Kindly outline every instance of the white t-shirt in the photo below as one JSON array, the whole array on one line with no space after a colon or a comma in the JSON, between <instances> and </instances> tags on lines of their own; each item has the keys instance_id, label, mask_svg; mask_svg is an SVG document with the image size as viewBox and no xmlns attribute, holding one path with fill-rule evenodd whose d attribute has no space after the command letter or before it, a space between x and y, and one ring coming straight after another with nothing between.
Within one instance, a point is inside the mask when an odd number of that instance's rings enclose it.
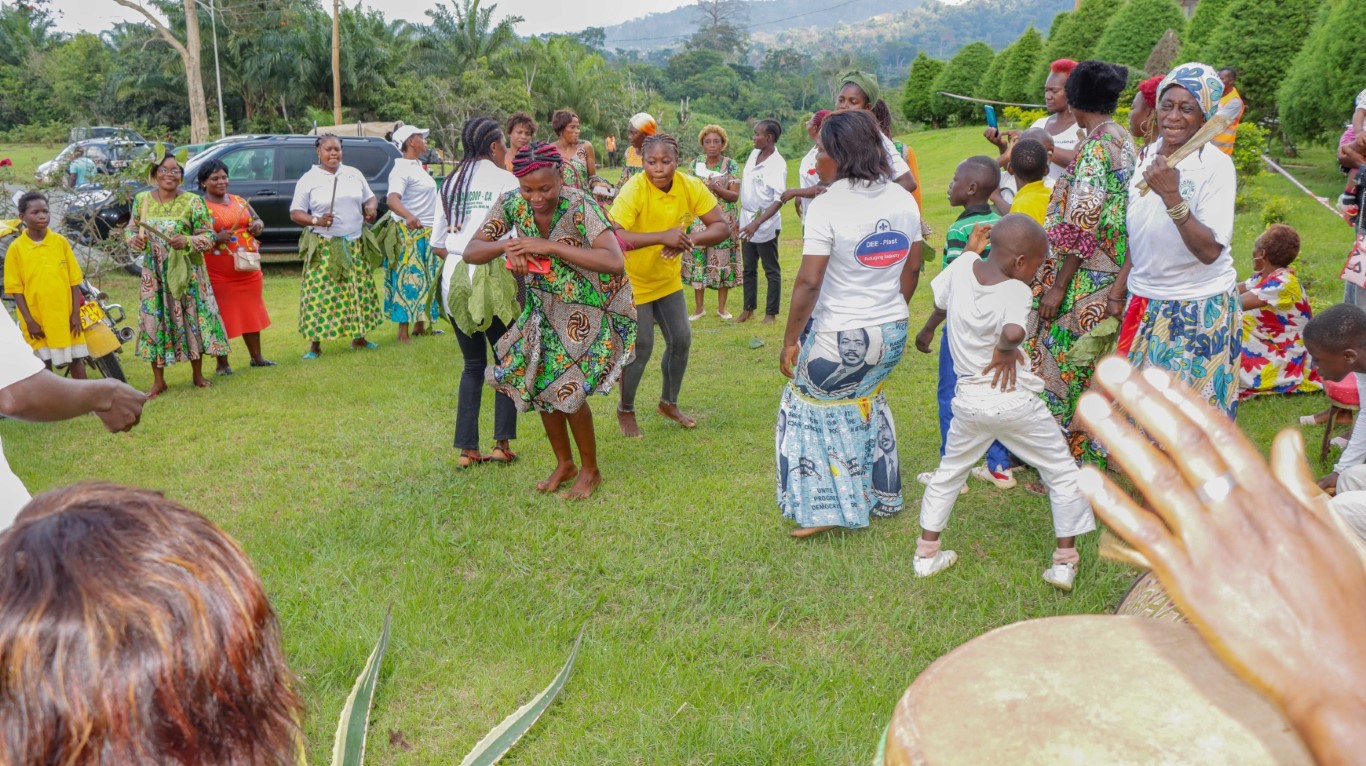
<instances>
[{"instance_id":1,"label":"white t-shirt","mask_svg":"<svg viewBox=\"0 0 1366 766\"><path fill-rule=\"evenodd\" d=\"M1180 175L1179 189L1194 218L1209 228L1223 248L1217 259L1209 265L1201 263L1184 244L1176 224L1167 213L1167 207L1158 194L1139 195L1136 185L1146 170L1155 160L1163 143L1160 139L1146 150L1132 176L1127 214L1129 253L1132 265L1127 287L1135 295L1149 299L1172 300L1203 299L1224 293L1234 288L1237 276L1230 250L1234 227L1236 192L1236 170L1230 157L1212 147L1203 147L1176 165Z\"/></svg>"},{"instance_id":2,"label":"white t-shirt","mask_svg":"<svg viewBox=\"0 0 1366 766\"><path fill-rule=\"evenodd\" d=\"M520 189L519 183L513 174L489 160L479 160L474 166L467 190L456 203L463 207L464 216L459 230L454 230L443 199L438 204L437 221L434 225L430 246L434 248L445 248L448 253L443 265L441 293L444 307L449 314L449 307L446 301L451 279L458 264L463 263L462 254L469 242L481 228L494 204L504 192ZM471 278L475 266L468 265ZM452 173L452 179L458 172L458 166Z\"/></svg>"},{"instance_id":3,"label":"white t-shirt","mask_svg":"<svg viewBox=\"0 0 1366 766\"><path fill-rule=\"evenodd\" d=\"M329 228L309 226L316 233L325 237L341 237L352 239L361 235L364 226L363 204L375 195L358 169L342 164L334 175L316 165L304 174L297 184L291 204L291 211L298 210L321 217L327 214L330 206L334 217L333 226ZM335 183L335 204L332 198Z\"/></svg>"},{"instance_id":4,"label":"white t-shirt","mask_svg":"<svg viewBox=\"0 0 1366 766\"><path fill-rule=\"evenodd\" d=\"M1033 296L1031 288L1020 280L1008 279L995 285L982 285L975 276L974 265L982 259L970 251L953 260L931 283L935 306L947 312L946 337L958 378L956 395L980 397L1008 393L992 387L992 377L981 373L990 364L1004 327L1010 323L1026 329ZM1033 373L1027 358L1017 365L1016 389L1038 394L1044 387L1043 381Z\"/></svg>"},{"instance_id":5,"label":"white t-shirt","mask_svg":"<svg viewBox=\"0 0 1366 766\"><path fill-rule=\"evenodd\" d=\"M418 218L424 227L433 227L439 204L437 193L437 186L434 180L419 161L401 158L396 160L388 179L388 194L398 194L401 202L406 209ZM396 213L390 213L395 219L403 222Z\"/></svg>"},{"instance_id":6,"label":"white t-shirt","mask_svg":"<svg viewBox=\"0 0 1366 766\"><path fill-rule=\"evenodd\" d=\"M747 160L741 181L739 225L743 228L755 219L768 207L779 200L787 182L787 169L785 160L776 149L761 163L758 162L759 150L753 149ZM775 214L760 226L750 241L757 243L769 242L778 236L780 228L781 215Z\"/></svg>"},{"instance_id":7,"label":"white t-shirt","mask_svg":"<svg viewBox=\"0 0 1366 766\"><path fill-rule=\"evenodd\" d=\"M832 183L824 194L811 201L807 211L803 254L807 256L828 256L829 261L820 293L812 314L813 329L818 332L832 332L867 327L905 319L910 315L900 292L901 276L911 246L922 239L920 213L913 196L898 184L888 181L870 184L842 179Z\"/></svg>"},{"instance_id":8,"label":"white t-shirt","mask_svg":"<svg viewBox=\"0 0 1366 766\"><path fill-rule=\"evenodd\" d=\"M1366 460L1366 428L1354 428L1347 446L1340 455L1339 460L1332 470L1340 474L1349 469L1363 464ZM1352 376L1355 380L1359 396L1366 395L1366 376L1352 372Z\"/></svg>"},{"instance_id":9,"label":"white t-shirt","mask_svg":"<svg viewBox=\"0 0 1366 766\"><path fill-rule=\"evenodd\" d=\"M816 161L817 149L814 145L801 160L799 166L798 184L800 189L806 189L816 186L821 182L816 170ZM796 204L804 217L809 201L797 197Z\"/></svg>"},{"instance_id":10,"label":"white t-shirt","mask_svg":"<svg viewBox=\"0 0 1366 766\"><path fill-rule=\"evenodd\" d=\"M1361 110L1366 109L1366 90L1362 90L1356 98L1354 110Z\"/></svg>"},{"instance_id":11,"label":"white t-shirt","mask_svg":"<svg viewBox=\"0 0 1366 766\"><path fill-rule=\"evenodd\" d=\"M1078 127L1074 124L1058 133L1049 132L1054 144L1054 148L1066 151L1075 151L1080 144L1082 139L1078 131ZM1064 167L1054 162L1050 162L1048 175L1045 180L1045 184L1051 189L1056 181L1060 179L1065 171ZM1047 123L1051 115L1037 119L1030 127L1047 130Z\"/></svg>"},{"instance_id":12,"label":"white t-shirt","mask_svg":"<svg viewBox=\"0 0 1366 766\"><path fill-rule=\"evenodd\" d=\"M44 365L34 354L22 335L17 325L7 311L0 307L0 390L28 378L44 370ZM11 470L4 456L2 443L0 445L0 532L8 528L31 497L21 481Z\"/></svg>"}]
</instances>

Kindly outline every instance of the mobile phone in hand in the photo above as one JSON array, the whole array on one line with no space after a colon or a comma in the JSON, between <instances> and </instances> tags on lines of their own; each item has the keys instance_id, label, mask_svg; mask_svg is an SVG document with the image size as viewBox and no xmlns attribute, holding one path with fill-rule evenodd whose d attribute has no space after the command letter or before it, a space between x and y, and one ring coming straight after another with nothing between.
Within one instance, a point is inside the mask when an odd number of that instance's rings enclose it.
<instances>
[{"instance_id":1,"label":"mobile phone in hand","mask_svg":"<svg viewBox=\"0 0 1366 766\"><path fill-rule=\"evenodd\" d=\"M985 105L984 107L987 125L991 128L998 129L998 124L995 107L991 105Z\"/></svg>"}]
</instances>

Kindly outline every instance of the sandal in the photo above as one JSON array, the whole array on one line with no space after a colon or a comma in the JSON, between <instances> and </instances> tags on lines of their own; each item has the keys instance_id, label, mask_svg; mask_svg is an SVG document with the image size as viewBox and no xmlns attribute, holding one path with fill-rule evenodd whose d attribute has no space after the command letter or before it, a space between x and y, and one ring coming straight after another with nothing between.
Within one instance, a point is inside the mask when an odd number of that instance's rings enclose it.
<instances>
[{"instance_id":1,"label":"sandal","mask_svg":"<svg viewBox=\"0 0 1366 766\"><path fill-rule=\"evenodd\" d=\"M462 452L458 458L457 463L460 468L468 468L474 465L490 461L492 458L482 454L476 453L473 455L466 454Z\"/></svg>"},{"instance_id":2,"label":"sandal","mask_svg":"<svg viewBox=\"0 0 1366 766\"><path fill-rule=\"evenodd\" d=\"M518 454L507 448L500 447L496 447L486 456L488 461L509 464L516 462L519 458Z\"/></svg>"}]
</instances>

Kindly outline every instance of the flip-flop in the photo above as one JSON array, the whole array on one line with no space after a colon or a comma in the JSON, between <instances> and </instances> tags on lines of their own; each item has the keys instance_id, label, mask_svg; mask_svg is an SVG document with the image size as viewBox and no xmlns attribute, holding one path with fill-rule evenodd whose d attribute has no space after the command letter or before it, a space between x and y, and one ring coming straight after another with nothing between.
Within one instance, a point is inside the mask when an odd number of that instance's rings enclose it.
<instances>
[{"instance_id":1,"label":"flip-flop","mask_svg":"<svg viewBox=\"0 0 1366 766\"><path fill-rule=\"evenodd\" d=\"M467 455L462 453L458 456L457 465L461 468L468 468L474 465L482 464L491 460L489 456L480 454L475 456Z\"/></svg>"},{"instance_id":2,"label":"flip-flop","mask_svg":"<svg viewBox=\"0 0 1366 766\"><path fill-rule=\"evenodd\" d=\"M486 457L491 462L510 464L515 462L519 459L519 455L511 450L499 447L495 447ZM498 453L504 455L504 457L497 457Z\"/></svg>"},{"instance_id":3,"label":"flip-flop","mask_svg":"<svg viewBox=\"0 0 1366 766\"><path fill-rule=\"evenodd\" d=\"M370 350L379 348L379 345L377 343L367 340L363 346L359 346L354 344L351 345L352 350L359 350L363 349Z\"/></svg>"},{"instance_id":4,"label":"flip-flop","mask_svg":"<svg viewBox=\"0 0 1366 766\"><path fill-rule=\"evenodd\" d=\"M320 353L312 351L310 351L302 356L302 359L307 360L311 360L320 358Z\"/></svg>"}]
</instances>

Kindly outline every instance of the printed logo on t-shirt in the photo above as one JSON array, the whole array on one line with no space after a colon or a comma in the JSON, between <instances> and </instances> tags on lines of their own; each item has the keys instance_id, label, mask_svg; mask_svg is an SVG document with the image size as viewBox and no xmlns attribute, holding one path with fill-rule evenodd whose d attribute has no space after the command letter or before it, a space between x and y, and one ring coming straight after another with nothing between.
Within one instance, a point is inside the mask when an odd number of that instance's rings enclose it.
<instances>
[{"instance_id":1,"label":"printed logo on t-shirt","mask_svg":"<svg viewBox=\"0 0 1366 766\"><path fill-rule=\"evenodd\" d=\"M891 229L890 222L884 219L876 223L876 231L863 239L856 248L855 253L856 259L864 266L876 269L885 269L896 265L905 260L908 255L911 244L909 237L902 232Z\"/></svg>"}]
</instances>

